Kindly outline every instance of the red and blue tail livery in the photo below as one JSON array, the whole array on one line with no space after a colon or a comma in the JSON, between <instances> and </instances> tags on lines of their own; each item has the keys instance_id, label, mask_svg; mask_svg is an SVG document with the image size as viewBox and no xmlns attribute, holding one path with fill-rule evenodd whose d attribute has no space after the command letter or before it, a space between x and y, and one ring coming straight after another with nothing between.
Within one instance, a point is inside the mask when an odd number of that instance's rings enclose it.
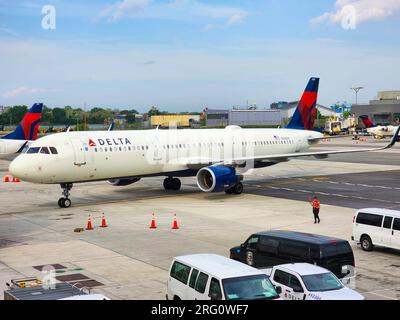
<instances>
[{"instance_id":1,"label":"red and blue tail livery","mask_svg":"<svg viewBox=\"0 0 400 320\"><path fill-rule=\"evenodd\" d=\"M309 81L305 90L298 104L294 114L287 128L292 129L309 130L313 130L316 113L316 108L318 92L320 78L316 78L312 77Z\"/></svg>"},{"instance_id":2,"label":"red and blue tail livery","mask_svg":"<svg viewBox=\"0 0 400 320\"><path fill-rule=\"evenodd\" d=\"M373 122L369 119L368 115L362 115L358 117L362 120L362 121L365 127L368 128L376 127Z\"/></svg>"},{"instance_id":3,"label":"red and blue tail livery","mask_svg":"<svg viewBox=\"0 0 400 320\"><path fill-rule=\"evenodd\" d=\"M39 127L43 108L43 103L35 103L29 110L17 127L13 132L1 138L3 139L24 140L36 140Z\"/></svg>"}]
</instances>

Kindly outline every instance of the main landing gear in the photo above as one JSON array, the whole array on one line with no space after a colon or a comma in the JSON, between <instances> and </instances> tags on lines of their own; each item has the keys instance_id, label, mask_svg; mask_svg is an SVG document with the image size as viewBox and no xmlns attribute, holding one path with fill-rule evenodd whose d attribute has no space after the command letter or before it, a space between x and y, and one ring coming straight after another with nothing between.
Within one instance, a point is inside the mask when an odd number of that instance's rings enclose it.
<instances>
[{"instance_id":1,"label":"main landing gear","mask_svg":"<svg viewBox=\"0 0 400 320\"><path fill-rule=\"evenodd\" d=\"M243 189L243 184L240 182L238 183L232 187L226 190L225 191L226 194L236 194L238 195L242 193L244 188Z\"/></svg>"},{"instance_id":2,"label":"main landing gear","mask_svg":"<svg viewBox=\"0 0 400 320\"><path fill-rule=\"evenodd\" d=\"M69 198L71 188L72 190L73 185L72 183L68 183L66 184L62 184L60 185L63 190L62 195L65 197L61 197L58 201L58 204L60 208L66 208L70 207L72 203L70 199Z\"/></svg>"},{"instance_id":3,"label":"main landing gear","mask_svg":"<svg viewBox=\"0 0 400 320\"><path fill-rule=\"evenodd\" d=\"M176 191L180 190L181 186L181 181L177 178L176 178L169 177L164 180L163 185L166 191L167 190L172 190Z\"/></svg>"}]
</instances>

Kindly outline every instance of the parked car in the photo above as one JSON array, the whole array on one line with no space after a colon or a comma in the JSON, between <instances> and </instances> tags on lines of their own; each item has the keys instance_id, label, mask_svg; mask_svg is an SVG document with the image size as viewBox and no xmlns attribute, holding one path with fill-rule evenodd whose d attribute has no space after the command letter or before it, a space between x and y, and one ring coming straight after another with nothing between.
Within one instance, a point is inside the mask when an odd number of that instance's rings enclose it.
<instances>
[{"instance_id":1,"label":"parked car","mask_svg":"<svg viewBox=\"0 0 400 320\"><path fill-rule=\"evenodd\" d=\"M244 243L237 247L230 249L230 258L258 268L270 268L276 265L288 263L305 262L318 265L332 271L337 277L342 278L346 276L349 272L348 266L355 266L353 251L347 240L320 235L289 231L283 231L277 230L257 233L250 236Z\"/></svg>"},{"instance_id":2,"label":"parked car","mask_svg":"<svg viewBox=\"0 0 400 320\"><path fill-rule=\"evenodd\" d=\"M321 267L306 263L297 263L293 264L287 264L276 266L266 272L270 275L270 280L276 288L280 288L279 292L282 299L287 300L364 300L363 296L357 292L344 286L342 283L333 273L326 269Z\"/></svg>"},{"instance_id":3,"label":"parked car","mask_svg":"<svg viewBox=\"0 0 400 320\"><path fill-rule=\"evenodd\" d=\"M184 256L174 258L171 265L167 285L167 291L166 296L167 300L240 300L244 299L257 300L263 299L267 300L280 299L279 295L265 273L257 269L232 260L228 258L213 254L196 254Z\"/></svg>"},{"instance_id":4,"label":"parked car","mask_svg":"<svg viewBox=\"0 0 400 320\"><path fill-rule=\"evenodd\" d=\"M353 229L352 240L361 245L361 248L366 251L372 251L375 245L387 247L400 250L400 211L374 208L369 208L365 209L359 209L353 219Z\"/></svg>"}]
</instances>

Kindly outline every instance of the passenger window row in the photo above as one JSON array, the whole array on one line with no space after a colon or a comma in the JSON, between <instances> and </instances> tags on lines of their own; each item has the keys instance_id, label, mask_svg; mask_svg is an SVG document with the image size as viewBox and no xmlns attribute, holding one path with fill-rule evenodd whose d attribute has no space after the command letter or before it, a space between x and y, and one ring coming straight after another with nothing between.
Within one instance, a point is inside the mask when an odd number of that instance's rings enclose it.
<instances>
[{"instance_id":1,"label":"passenger window row","mask_svg":"<svg viewBox=\"0 0 400 320\"><path fill-rule=\"evenodd\" d=\"M395 230L400 231L400 220L399 218L395 218L388 216L379 215L360 212L357 216L356 223L361 224L378 227L382 227L387 229L391 229ZM392 227L392 223L393 221L393 225Z\"/></svg>"},{"instance_id":2,"label":"passenger window row","mask_svg":"<svg viewBox=\"0 0 400 320\"><path fill-rule=\"evenodd\" d=\"M205 148L220 147L218 148L224 147L224 142L200 142L198 143L192 143L166 144L162 145L162 149L166 150L170 149L174 149ZM102 152L115 151L113 152L122 151L141 151L148 150L149 146L135 146L113 147L98 147L94 148L94 152ZM295 142L292 140L280 140L278 141L260 141L246 142L242 142L242 146L255 145L261 145L284 144L292 144ZM155 145L155 148L161 148L161 146ZM89 152L89 148L86 147L85 150Z\"/></svg>"},{"instance_id":3,"label":"passenger window row","mask_svg":"<svg viewBox=\"0 0 400 320\"><path fill-rule=\"evenodd\" d=\"M252 141L242 142L242 145L244 146L255 145L253 146L261 145L265 145L282 144L292 144L295 142L291 139L287 139L289 140L283 140L265 141Z\"/></svg>"}]
</instances>

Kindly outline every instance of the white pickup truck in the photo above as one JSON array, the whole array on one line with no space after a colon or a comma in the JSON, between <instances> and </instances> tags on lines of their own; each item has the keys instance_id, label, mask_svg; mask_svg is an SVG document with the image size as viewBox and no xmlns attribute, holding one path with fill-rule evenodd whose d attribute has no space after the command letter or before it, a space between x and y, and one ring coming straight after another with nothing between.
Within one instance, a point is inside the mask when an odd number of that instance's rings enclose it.
<instances>
[{"instance_id":1,"label":"white pickup truck","mask_svg":"<svg viewBox=\"0 0 400 320\"><path fill-rule=\"evenodd\" d=\"M330 271L318 266L306 263L293 263L274 266L272 269L265 269L265 271L270 278L270 280L275 287L281 298L285 300L364 300L363 296L357 292L344 286L340 280Z\"/></svg>"}]
</instances>

